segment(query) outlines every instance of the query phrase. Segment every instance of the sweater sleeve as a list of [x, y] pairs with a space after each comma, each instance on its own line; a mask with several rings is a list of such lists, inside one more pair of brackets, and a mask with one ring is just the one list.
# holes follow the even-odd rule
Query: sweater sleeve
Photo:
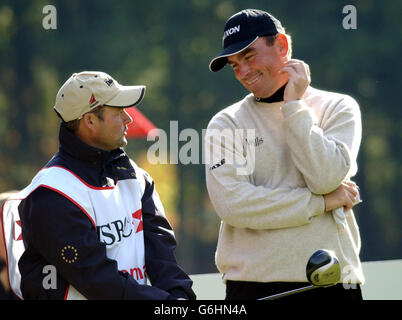
[[[270, 188], [260, 185], [254, 185], [251, 178], [254, 158], [247, 155], [240, 135], [235, 134], [235, 127], [230, 120], [215, 117], [210, 123], [206, 131], [205, 142], [206, 182], [209, 195], [213, 206], [220, 218], [229, 225], [240, 228], [261, 229], [275, 229], [301, 226], [309, 223], [314, 216], [324, 213], [324, 197], [312, 194], [308, 188], [292, 188], [288, 187]], [[246, 166], [250, 170], [243, 170]]]
[[357, 173], [357, 164], [356, 160], [361, 139], [361, 117], [359, 107], [355, 100], [345, 95], [339, 102], [327, 108], [321, 118], [320, 124], [316, 118], [313, 109], [302, 100], [289, 102], [281, 107], [284, 118], [284, 126], [287, 142], [290, 149], [293, 162], [303, 175], [309, 189], [316, 194], [326, 194], [334, 190], [344, 181]]

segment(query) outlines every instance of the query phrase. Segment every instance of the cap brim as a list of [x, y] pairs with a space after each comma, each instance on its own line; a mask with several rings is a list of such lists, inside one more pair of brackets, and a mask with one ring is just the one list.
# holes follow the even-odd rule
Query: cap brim
[[256, 38], [236, 43], [224, 49], [218, 56], [211, 60], [210, 64], [209, 65], [209, 69], [213, 72], [219, 71], [221, 69], [226, 65], [227, 61], [227, 57], [238, 53], [242, 51], [248, 47], [256, 41], [259, 37], [258, 35]]
[[105, 106], [114, 107], [123, 107], [123, 108], [135, 106], [139, 104], [142, 100], [145, 94], [146, 86], [121, 86], [120, 84], [118, 93], [111, 99], [104, 104]]

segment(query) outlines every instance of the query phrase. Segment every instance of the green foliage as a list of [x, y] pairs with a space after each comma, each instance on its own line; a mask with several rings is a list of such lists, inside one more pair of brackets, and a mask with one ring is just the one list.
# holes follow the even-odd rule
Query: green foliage
[[[401, 258], [402, 239], [400, 235], [402, 210], [399, 183], [402, 177], [401, 124], [401, 111], [399, 95], [401, 60], [396, 58], [402, 47], [402, 29], [400, 21], [402, 1], [347, 1], [357, 7], [357, 30], [345, 30], [342, 26], [342, 8], [346, 3], [338, 1], [251, 1], [229, 0], [224, 1], [202, 0], [152, 1], [64, 1], [56, 0], [51, 3], [57, 8], [57, 30], [45, 30], [42, 26], [42, 8], [49, 3], [42, 0], [22, 1], [5, 0], [0, 6], [0, 190], [19, 189], [28, 184], [36, 171], [42, 167], [57, 150], [58, 121], [52, 109], [54, 98], [60, 85], [74, 72], [85, 70], [102, 70], [112, 75], [122, 83], [147, 85], [147, 94], [139, 109], [157, 126], [169, 133], [169, 120], [179, 120], [179, 130], [192, 127], [200, 133], [217, 111], [243, 97], [247, 93], [236, 81], [228, 67], [217, 73], [208, 72], [209, 61], [220, 51], [222, 27], [229, 16], [245, 7], [261, 8], [271, 12], [281, 21], [293, 38], [293, 57], [306, 60], [312, 72], [312, 85], [318, 88], [350, 94], [360, 103], [363, 120], [363, 140], [359, 158], [359, 173], [356, 179], [362, 190], [363, 203], [356, 208], [362, 236], [362, 259], [367, 260]], [[214, 255], [219, 226], [219, 222], [209, 201], [204, 182], [203, 164], [185, 165], [178, 164], [176, 170], [179, 183], [172, 185], [178, 198], [174, 211], [179, 213], [175, 229], [178, 240], [178, 258], [189, 273], [215, 272]], [[142, 141], [130, 141], [128, 151], [134, 159], [147, 149], [152, 142]]]

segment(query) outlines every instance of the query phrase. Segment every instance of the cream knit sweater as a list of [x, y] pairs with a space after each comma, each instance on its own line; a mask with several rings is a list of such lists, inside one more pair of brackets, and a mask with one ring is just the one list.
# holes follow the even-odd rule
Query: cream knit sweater
[[[225, 280], [268, 282], [278, 281], [295, 282], [306, 282], [305, 268], [309, 257], [318, 249], [334, 250], [340, 262], [343, 283], [364, 283], [364, 278], [359, 257], [360, 245], [359, 230], [352, 211], [347, 215], [347, 225], [344, 230], [338, 226], [329, 212], [325, 212], [324, 195], [334, 190], [344, 181], [355, 175], [357, 171], [356, 160], [361, 139], [361, 117], [359, 107], [354, 99], [346, 95], [328, 92], [308, 87], [304, 99], [298, 101], [269, 103], [257, 102], [252, 94], [215, 115], [209, 123], [205, 140], [206, 154], [212, 154], [206, 161], [206, 179], [209, 196], [217, 213], [222, 220], [216, 254], [216, 263]], [[254, 169], [251, 174], [239, 174], [239, 160], [251, 162]], [[240, 129], [255, 129], [255, 139], [250, 141], [247, 136], [228, 134]], [[207, 137], [210, 131], [216, 135], [217, 129], [226, 138], [217, 142]], [[233, 153], [237, 161], [228, 161], [227, 156]]]

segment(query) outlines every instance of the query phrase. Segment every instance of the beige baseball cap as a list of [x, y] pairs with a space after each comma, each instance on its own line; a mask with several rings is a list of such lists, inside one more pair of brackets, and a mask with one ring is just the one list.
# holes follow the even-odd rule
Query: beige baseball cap
[[54, 109], [62, 119], [66, 122], [77, 119], [86, 113], [101, 105], [124, 108], [135, 106], [140, 103], [144, 96], [146, 87], [142, 85], [134, 86], [125, 86], [121, 85], [109, 75], [103, 72], [97, 71], [84, 71], [79, 73], [75, 73], [62, 85], [57, 94]]

